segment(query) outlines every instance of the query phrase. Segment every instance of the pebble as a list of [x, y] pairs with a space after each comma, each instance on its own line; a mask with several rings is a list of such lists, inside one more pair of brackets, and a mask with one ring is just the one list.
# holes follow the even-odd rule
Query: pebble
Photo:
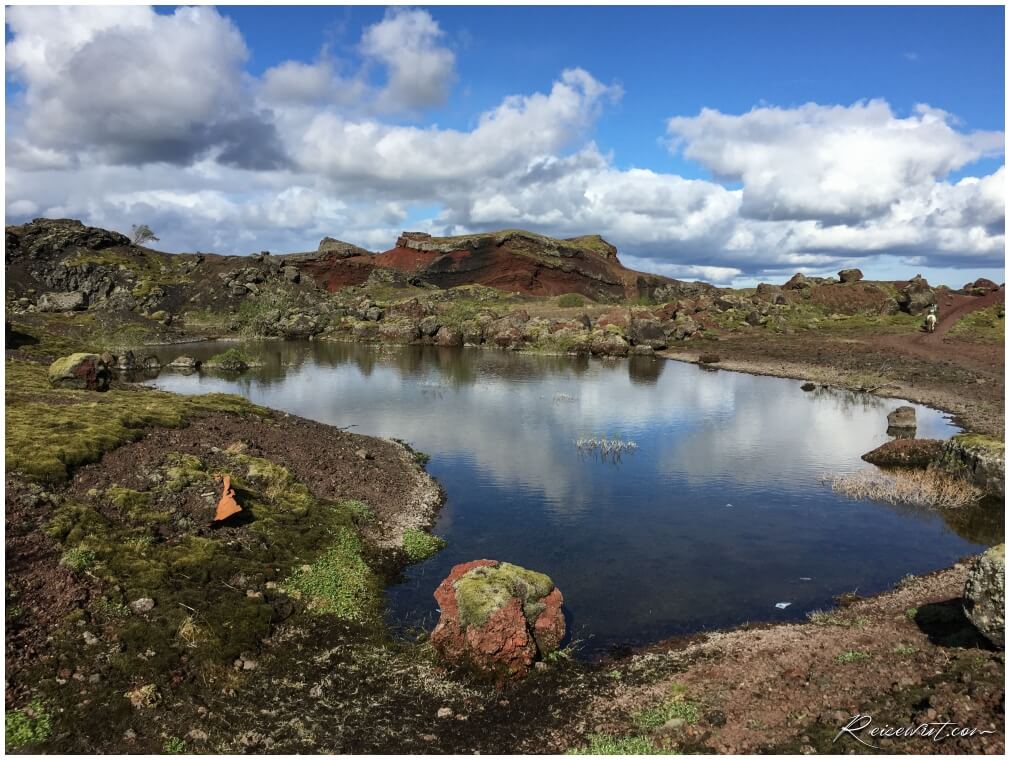
[[373, 458], [365, 449], [360, 449], [355, 452], [355, 454], [359, 460], [369, 460]]
[[137, 614], [143, 614], [149, 612], [154, 609], [155, 603], [153, 599], [145, 597], [134, 600], [134, 601], [129, 604], [131, 610]]
[[88, 681], [93, 684], [98, 684], [101, 680], [101, 675], [96, 673], [89, 676]]
[[85, 631], [83, 634], [83, 638], [86, 645], [91, 646], [97, 645], [99, 642], [99, 638], [89, 631]]
[[453, 716], [453, 712], [450, 708], [446, 707], [440, 707], [437, 712], [437, 717], [441, 719], [447, 718], [451, 718]]
[[187, 737], [196, 741], [206, 741], [208, 738], [208, 734], [204, 731], [200, 729], [193, 729], [187, 733]]

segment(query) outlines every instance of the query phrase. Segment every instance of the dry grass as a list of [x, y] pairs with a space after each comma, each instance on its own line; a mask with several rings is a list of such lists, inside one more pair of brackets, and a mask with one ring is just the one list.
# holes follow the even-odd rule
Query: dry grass
[[853, 499], [880, 501], [892, 504], [903, 504], [945, 509], [967, 506], [981, 499], [984, 495], [982, 490], [966, 480], [935, 469], [920, 470], [899, 470], [891, 472], [876, 470], [863, 470], [853, 474], [825, 477], [825, 482], [831, 485], [833, 491]]

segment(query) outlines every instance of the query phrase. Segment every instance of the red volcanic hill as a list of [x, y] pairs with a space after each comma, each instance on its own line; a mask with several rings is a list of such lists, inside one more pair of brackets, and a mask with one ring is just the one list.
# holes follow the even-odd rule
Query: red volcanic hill
[[617, 249], [597, 234], [559, 240], [519, 229], [449, 237], [435, 237], [419, 232], [405, 232], [398, 239], [394, 248], [372, 256], [360, 249], [328, 239], [323, 242], [318, 253], [298, 255], [298, 268], [312, 275], [318, 285], [330, 290], [364, 282], [375, 268], [395, 271], [442, 288], [468, 284], [479, 284], [507, 291], [542, 296], [579, 293], [596, 300], [607, 301], [638, 297], [652, 297], [666, 289], [681, 294], [685, 286], [678, 281], [625, 268], [617, 258]]

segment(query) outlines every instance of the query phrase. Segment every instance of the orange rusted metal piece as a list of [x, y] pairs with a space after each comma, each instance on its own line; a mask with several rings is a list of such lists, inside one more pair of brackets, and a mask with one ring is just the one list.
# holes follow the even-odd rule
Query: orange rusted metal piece
[[222, 521], [235, 514], [242, 511], [242, 508], [235, 499], [235, 493], [231, 486], [230, 475], [217, 475], [214, 480], [221, 480], [223, 477], [223, 492], [217, 506], [214, 522]]

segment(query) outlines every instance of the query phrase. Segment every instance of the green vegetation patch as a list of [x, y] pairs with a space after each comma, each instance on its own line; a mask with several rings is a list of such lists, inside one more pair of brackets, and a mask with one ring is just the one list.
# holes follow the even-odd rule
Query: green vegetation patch
[[66, 479], [72, 468], [98, 460], [104, 453], [141, 437], [145, 427], [181, 427], [192, 417], [210, 412], [253, 413], [264, 415], [268, 412], [239, 397], [225, 394], [186, 397], [165, 392], [143, 389], [111, 390], [104, 393], [50, 388], [44, 367], [20, 361], [8, 361], [6, 365], [6, 454], [8, 470], [20, 472], [31, 479], [46, 482], [59, 482]]
[[372, 615], [379, 606], [381, 598], [381, 587], [362, 557], [362, 546], [359, 538], [351, 529], [341, 529], [337, 534], [331, 548], [310, 565], [303, 566], [295, 571], [284, 583], [284, 588], [291, 593], [305, 599], [310, 609], [317, 612], [331, 613], [341, 618], [351, 620], [363, 620]]
[[670, 720], [679, 719], [690, 725], [697, 724], [702, 713], [698, 704], [686, 698], [684, 687], [675, 683], [671, 688], [672, 696], [654, 707], [640, 711], [633, 716], [633, 721], [638, 728], [648, 731], [662, 727]]
[[48, 739], [52, 732], [52, 717], [44, 703], [37, 699], [29, 703], [25, 708], [7, 711], [5, 717], [5, 744], [8, 749], [18, 749], [41, 743]]
[[207, 368], [217, 368], [225, 370], [241, 370], [261, 363], [243, 347], [232, 347], [210, 358], [203, 366]]
[[446, 546], [446, 541], [442, 538], [417, 529], [409, 528], [404, 532], [403, 545], [404, 551], [411, 562], [419, 562], [437, 553]]
[[649, 737], [636, 735], [621, 737], [603, 733], [588, 735], [588, 745], [568, 751], [569, 754], [604, 755], [642, 755], [675, 754], [674, 752], [657, 747]]
[[1005, 441], [976, 433], [962, 433], [954, 436], [953, 440], [967, 448], [976, 449], [982, 449], [996, 453], [1003, 453], [1005, 450]]
[[585, 300], [582, 295], [575, 293], [570, 293], [559, 296], [557, 299], [557, 306], [567, 308], [576, 307], [583, 307], [585, 304]]
[[972, 312], [964, 316], [952, 327], [947, 335], [975, 342], [994, 343], [1004, 343], [1005, 308], [1003, 304], [995, 304], [989, 307]]
[[487, 621], [491, 614], [502, 607], [514, 596], [522, 600], [525, 617], [531, 624], [545, 608], [539, 600], [551, 592], [555, 585], [547, 575], [506, 563], [495, 566], [475, 567], [454, 583], [462, 623], [466, 626], [481, 626]]
[[834, 658], [836, 663], [843, 664], [849, 664], [853, 663], [864, 662], [871, 659], [871, 655], [865, 652], [852, 650], [848, 650], [839, 654]]

